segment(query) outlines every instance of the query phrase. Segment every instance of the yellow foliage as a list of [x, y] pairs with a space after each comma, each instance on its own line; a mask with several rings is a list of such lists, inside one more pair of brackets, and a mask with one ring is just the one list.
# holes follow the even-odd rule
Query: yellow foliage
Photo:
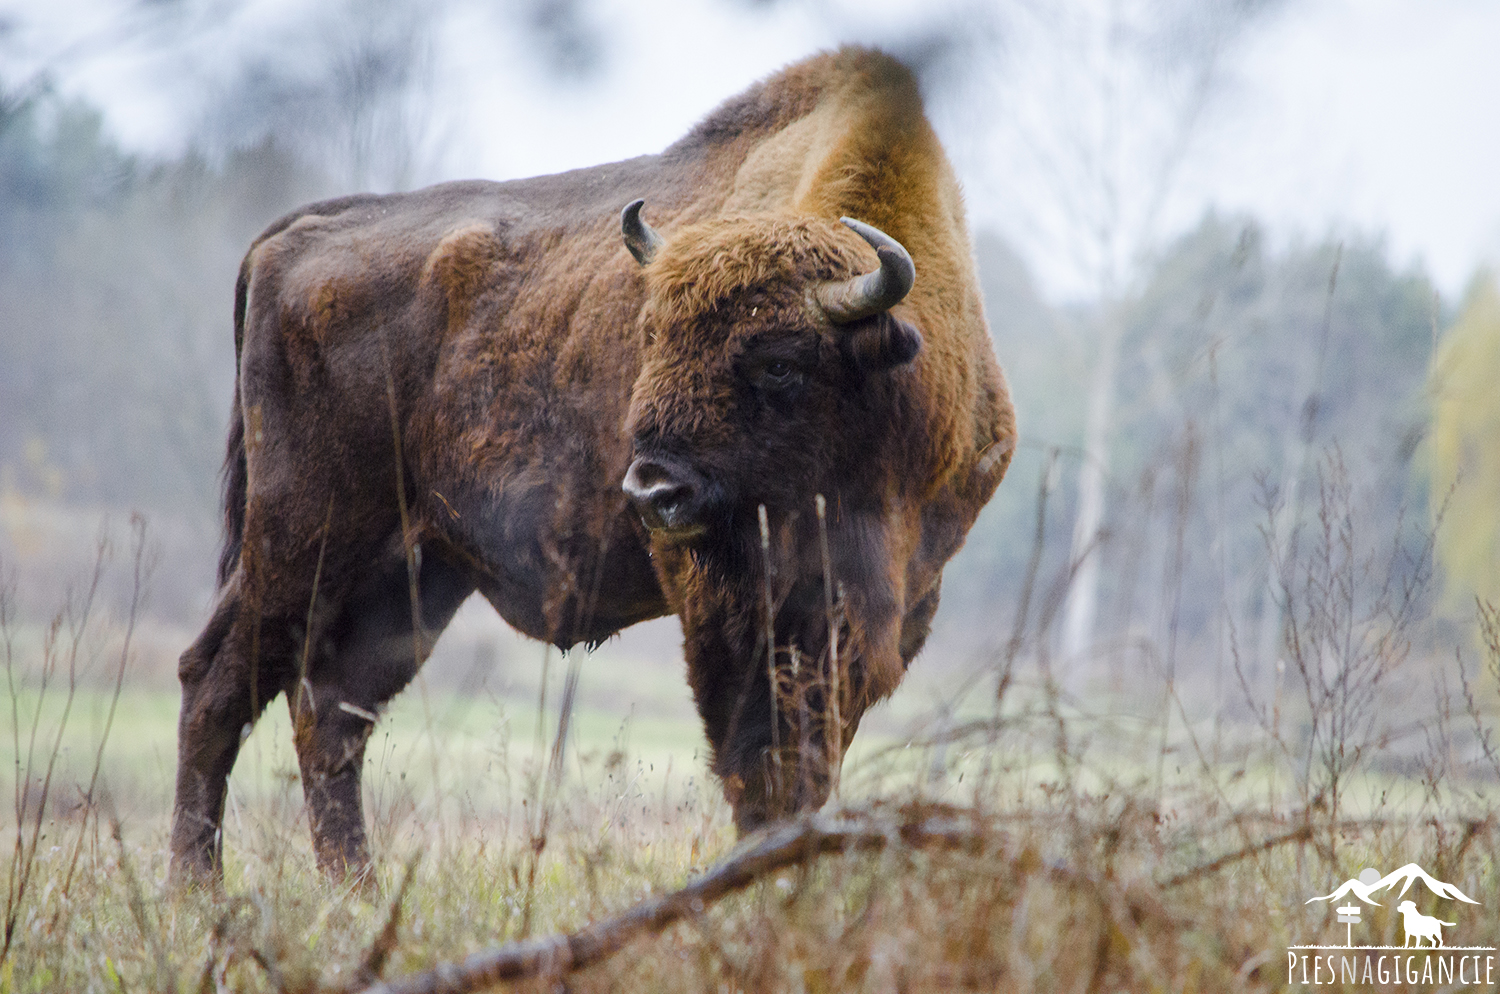
[[1500, 293], [1493, 273], [1483, 273], [1473, 282], [1457, 322], [1450, 328], [1435, 356], [1431, 373], [1432, 425], [1430, 440], [1432, 507], [1448, 506], [1437, 538], [1437, 554], [1447, 573], [1451, 592], [1467, 597], [1474, 594], [1491, 601], [1500, 600]]

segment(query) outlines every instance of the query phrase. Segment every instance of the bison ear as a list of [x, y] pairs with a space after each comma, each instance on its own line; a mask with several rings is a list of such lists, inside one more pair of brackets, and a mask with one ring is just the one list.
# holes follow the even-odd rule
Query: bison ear
[[644, 266], [650, 263], [663, 243], [663, 239], [640, 215], [645, 202], [644, 199], [636, 199], [624, 207], [621, 216], [622, 235], [627, 248], [639, 264]]
[[867, 372], [878, 372], [906, 364], [916, 357], [923, 345], [923, 337], [916, 327], [888, 313], [882, 313], [860, 323], [857, 327], [847, 329], [844, 339], [845, 345], [851, 357], [861, 369]]

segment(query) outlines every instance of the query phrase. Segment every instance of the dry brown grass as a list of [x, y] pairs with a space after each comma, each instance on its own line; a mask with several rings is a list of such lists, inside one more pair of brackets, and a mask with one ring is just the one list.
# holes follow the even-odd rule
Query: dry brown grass
[[[1286, 946], [1327, 934], [1327, 907], [1301, 905], [1307, 896], [1367, 865], [1392, 866], [1412, 860], [1491, 903], [1500, 841], [1494, 820], [1465, 823], [1390, 819], [1340, 825], [1286, 824], [1284, 819], [1168, 817], [1130, 798], [1054, 796], [1042, 811], [987, 811], [932, 804], [876, 805], [808, 824], [810, 832], [845, 832], [836, 842], [795, 835], [760, 839], [761, 850], [732, 848], [719, 811], [714, 835], [695, 856], [683, 825], [664, 819], [619, 833], [600, 832], [581, 797], [568, 797], [541, 861], [530, 936], [523, 934], [521, 899], [530, 850], [523, 839], [458, 838], [423, 854], [406, 889], [399, 884], [406, 864], [397, 853], [381, 854], [383, 901], [330, 885], [316, 874], [309, 845], [283, 843], [270, 871], [231, 883], [227, 899], [165, 892], [165, 824], [122, 841], [105, 833], [85, 850], [79, 883], [67, 897], [46, 885], [21, 917], [17, 944], [0, 977], [5, 990], [153, 990], [340, 991], [362, 988], [358, 973], [378, 947], [384, 978], [408, 978], [408, 990], [476, 989], [438, 986], [420, 974], [513, 941], [594, 930], [686, 883], [703, 880], [714, 862], [739, 860], [746, 889], [676, 905], [683, 916], [658, 935], [647, 928], [566, 977], [566, 990], [1011, 991], [1272, 990], [1286, 984]], [[59, 881], [69, 854], [44, 846], [35, 866], [38, 881]], [[1465, 944], [1496, 944], [1500, 930], [1492, 919], [1464, 923]], [[1369, 919], [1376, 933], [1399, 945], [1399, 917], [1378, 912]], [[567, 960], [553, 958], [554, 973], [520, 989], [554, 989]], [[756, 861], [779, 843], [781, 859]], [[399, 895], [393, 928], [387, 901]], [[1318, 840], [1331, 834], [1339, 841], [1332, 851]]]

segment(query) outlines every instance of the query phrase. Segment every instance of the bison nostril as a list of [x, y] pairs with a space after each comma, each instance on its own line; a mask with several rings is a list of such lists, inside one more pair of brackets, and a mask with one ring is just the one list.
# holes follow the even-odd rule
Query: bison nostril
[[654, 458], [640, 457], [632, 462], [622, 484], [622, 489], [636, 506], [649, 529], [676, 531], [695, 527], [699, 488], [691, 472], [668, 461]]

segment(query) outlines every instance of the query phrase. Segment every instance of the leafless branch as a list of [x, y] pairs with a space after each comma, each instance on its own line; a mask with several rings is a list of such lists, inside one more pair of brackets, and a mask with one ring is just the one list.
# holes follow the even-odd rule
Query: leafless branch
[[850, 816], [812, 816], [776, 826], [756, 835], [717, 868], [671, 894], [639, 903], [624, 913], [570, 934], [512, 943], [472, 955], [461, 962], [441, 964], [428, 971], [373, 986], [351, 988], [374, 994], [462, 994], [502, 982], [532, 977], [558, 977], [604, 960], [638, 937], [659, 933], [684, 918], [699, 915], [713, 902], [744, 889], [782, 869], [828, 854], [881, 849], [893, 844], [921, 848], [969, 849], [984, 846], [989, 836], [978, 817], [953, 813], [896, 821]]
[[1285, 844], [1306, 842], [1312, 840], [1312, 827], [1308, 824], [1304, 824], [1293, 831], [1246, 846], [1236, 851], [1186, 871], [1169, 879], [1161, 885], [1163, 889], [1171, 889], [1194, 880], [1216, 873], [1229, 866], [1251, 857], [1257, 856]]

